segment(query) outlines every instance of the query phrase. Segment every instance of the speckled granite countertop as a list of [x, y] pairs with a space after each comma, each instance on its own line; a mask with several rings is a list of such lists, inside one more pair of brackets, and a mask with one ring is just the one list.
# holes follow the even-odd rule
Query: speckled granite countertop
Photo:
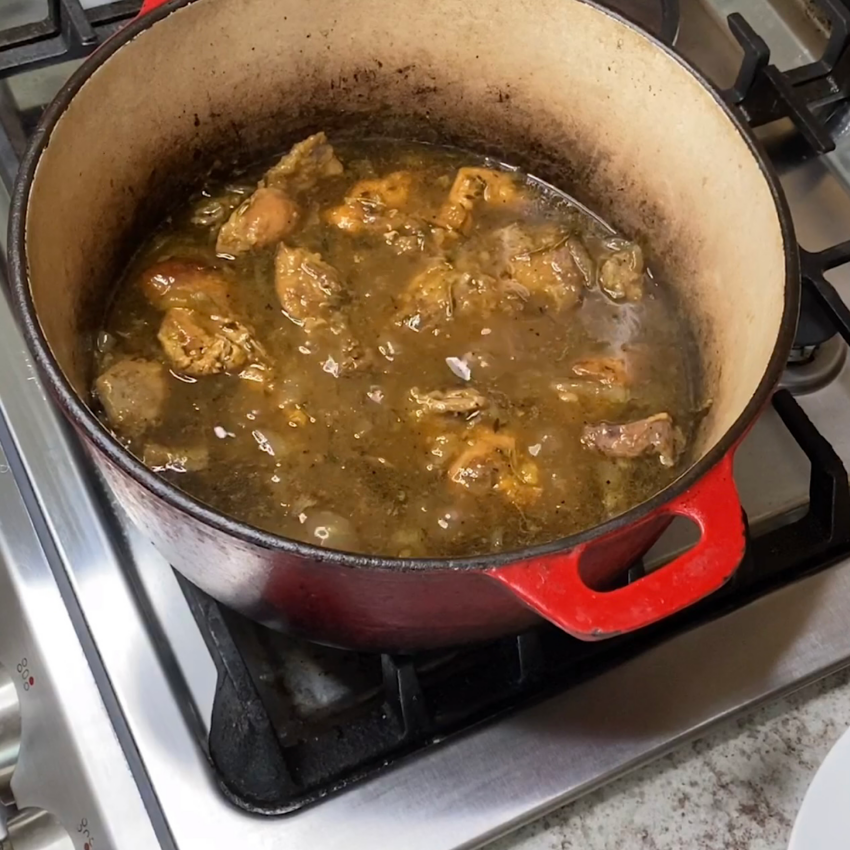
[[843, 671], [738, 720], [654, 763], [559, 810], [504, 839], [489, 845], [487, 850], [780, 850], [787, 847], [793, 822], [813, 775], [833, 744], [850, 725], [850, 671]]

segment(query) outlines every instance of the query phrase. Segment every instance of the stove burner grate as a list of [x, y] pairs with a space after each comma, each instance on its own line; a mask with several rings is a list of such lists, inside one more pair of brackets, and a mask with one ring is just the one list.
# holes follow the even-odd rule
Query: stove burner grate
[[752, 127], [758, 127], [783, 118], [789, 118], [817, 154], [832, 151], [835, 146], [825, 122], [829, 107], [847, 100], [850, 95], [850, 9], [840, 0], [817, 0], [817, 4], [829, 20], [830, 35], [822, 57], [816, 61], [781, 73], [770, 61], [770, 48], [740, 13], [732, 13], [727, 19], [730, 30], [744, 51], [744, 57], [735, 83], [725, 94], [728, 101], [738, 106]]
[[834, 334], [830, 339], [819, 345], [799, 347], [793, 349], [785, 371], [779, 385], [796, 395], [801, 395], [817, 391], [835, 379], [844, 367], [847, 357], [847, 346], [840, 336]]
[[110, 35], [138, 14], [143, 0], [118, 0], [85, 10], [79, 0], [47, 0], [47, 17], [36, 22], [0, 29], [0, 78], [58, 62], [83, 58], [87, 56]]

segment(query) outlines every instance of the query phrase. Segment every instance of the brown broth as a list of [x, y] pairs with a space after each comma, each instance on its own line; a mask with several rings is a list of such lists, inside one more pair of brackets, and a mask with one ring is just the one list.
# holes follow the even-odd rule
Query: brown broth
[[[357, 369], [338, 374], [338, 339], [323, 326], [312, 332], [283, 313], [273, 284], [276, 244], [229, 258], [216, 255], [216, 236], [223, 218], [252, 191], [266, 168], [259, 166], [224, 183], [210, 183], [167, 218], [140, 249], [118, 287], [98, 341], [97, 374], [129, 357], [169, 363], [156, 336], [164, 315], [147, 301], [137, 281], [153, 263], [175, 257], [221, 269], [230, 285], [232, 312], [263, 346], [271, 378], [262, 386], [237, 373], [190, 377], [173, 368], [167, 374], [167, 401], [160, 419], [140, 433], [109, 423], [128, 448], [183, 490], [231, 516], [282, 536], [351, 551], [394, 556], [447, 557], [510, 550], [565, 537], [642, 503], [679, 476], [687, 451], [680, 445], [675, 462], [665, 466], [652, 448], [636, 457], [613, 458], [581, 441], [586, 424], [632, 422], [665, 411], [685, 446], [692, 433], [698, 360], [691, 332], [669, 288], [645, 273], [637, 300], [614, 300], [599, 288], [601, 264], [624, 247], [609, 228], [563, 194], [522, 173], [464, 151], [383, 139], [334, 146], [345, 170], [296, 195], [302, 211], [300, 226], [283, 241], [318, 253], [338, 271], [345, 287], [337, 310], [364, 357]], [[341, 204], [355, 181], [404, 170], [414, 175], [407, 211], [422, 228], [351, 234], [327, 222], [326, 211]], [[503, 204], [476, 201], [468, 233], [449, 233], [432, 228], [460, 167], [499, 169], [510, 175], [519, 200]], [[412, 279], [442, 258], [454, 268], [447, 310], [417, 328], [404, 294]], [[573, 286], [535, 289], [518, 280], [527, 264], [544, 259], [546, 276], [570, 263], [569, 245], [587, 250], [596, 277], [585, 284], [573, 259], [567, 275]], [[430, 391], [477, 390], [488, 406], [463, 413], [417, 413], [412, 388], [420, 399]], [[629, 374], [626, 388], [575, 370], [582, 360], [601, 357], [619, 360]], [[190, 449], [202, 458], [196, 471], [178, 456]], [[171, 458], [153, 457], [152, 443], [172, 450]], [[515, 247], [517, 225], [531, 241]]]

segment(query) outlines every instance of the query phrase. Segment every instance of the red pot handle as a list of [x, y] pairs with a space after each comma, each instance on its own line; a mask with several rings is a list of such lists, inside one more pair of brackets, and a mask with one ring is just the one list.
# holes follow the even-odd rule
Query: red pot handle
[[661, 508], [643, 523], [671, 515], [686, 516], [698, 525], [702, 536], [696, 545], [667, 564], [627, 586], [610, 591], [596, 591], [588, 587], [581, 577], [579, 567], [583, 555], [596, 541], [583, 544], [563, 555], [549, 556], [487, 571], [487, 575], [502, 583], [531, 608], [563, 630], [580, 639], [595, 640], [610, 637], [654, 623], [698, 601], [718, 589], [731, 577], [743, 558], [745, 547], [745, 531], [743, 514], [732, 473], [733, 452], [729, 453], [689, 490]]
[[138, 14], [138, 18], [164, 4], [168, 0], [144, 0], [144, 1]]

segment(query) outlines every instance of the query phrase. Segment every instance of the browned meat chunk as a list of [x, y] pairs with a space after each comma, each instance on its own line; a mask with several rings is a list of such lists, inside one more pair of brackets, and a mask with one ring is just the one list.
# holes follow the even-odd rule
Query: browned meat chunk
[[625, 403], [629, 397], [627, 389], [620, 385], [607, 385], [597, 381], [577, 379], [567, 379], [554, 382], [552, 386], [560, 400], [569, 403], [574, 403], [582, 399], [588, 400], [595, 399], [611, 403]]
[[656, 453], [664, 466], [673, 466], [683, 446], [684, 439], [680, 430], [674, 426], [670, 414], [660, 413], [644, 419], [622, 424], [601, 423], [596, 425], [586, 425], [583, 430], [582, 443], [586, 446], [597, 450], [610, 457], [619, 458], [635, 458], [648, 453]]
[[338, 175], [343, 172], [343, 166], [336, 156], [324, 133], [319, 132], [298, 143], [274, 166], [265, 175], [261, 185], [287, 190], [293, 193], [304, 192], [314, 187], [321, 179]]
[[644, 262], [642, 252], [639, 246], [621, 239], [611, 239], [608, 245], [618, 250], [603, 260], [599, 268], [599, 284], [602, 291], [615, 301], [637, 301], [643, 296]]
[[519, 506], [531, 503], [540, 495], [539, 472], [536, 464], [529, 459], [521, 460], [517, 450], [515, 437], [504, 432], [498, 433], [484, 426], [475, 426], [464, 439], [464, 447], [451, 463], [448, 470], [449, 480], [475, 493], [484, 494], [494, 490], [501, 493], [511, 502]]
[[530, 294], [542, 294], [553, 302], [557, 309], [572, 307], [579, 303], [581, 296], [581, 284], [576, 273], [575, 266], [568, 252], [562, 247], [556, 251], [516, 256], [509, 265], [512, 279]]
[[514, 293], [500, 285], [494, 278], [484, 274], [475, 274], [463, 273], [458, 278], [452, 290], [455, 311], [460, 314], [473, 312], [484, 319], [499, 310], [509, 311], [519, 302]]
[[194, 262], [175, 260], [168, 260], [153, 265], [142, 274], [140, 281], [141, 288], [148, 301], [156, 308], [163, 311], [178, 307], [201, 310], [212, 314], [227, 315], [230, 311], [230, 297], [228, 281], [218, 270]]
[[580, 302], [586, 282], [585, 273], [576, 262], [571, 245], [572, 239], [554, 226], [544, 225], [526, 228], [515, 223], [495, 231], [484, 243], [484, 251], [463, 258], [465, 263], [475, 263], [490, 270], [501, 279], [504, 291], [514, 298], [526, 301], [533, 297], [545, 300], [559, 309], [573, 307]]
[[193, 225], [209, 228], [223, 224], [233, 211], [237, 207], [252, 193], [254, 186], [242, 184], [231, 184], [213, 196], [203, 196], [197, 203], [193, 205], [190, 220]]
[[346, 317], [340, 309], [344, 298], [343, 284], [336, 269], [322, 259], [320, 255], [301, 248], [291, 248], [281, 243], [275, 259], [275, 283], [278, 296], [285, 315], [311, 335], [310, 351], [320, 356], [323, 371], [336, 377], [342, 374], [356, 369], [368, 362], [369, 357], [351, 331]]
[[216, 244], [217, 253], [234, 257], [254, 249], [266, 247], [279, 241], [296, 227], [300, 216], [299, 206], [281, 189], [260, 187], [244, 202], [234, 210], [219, 232]]
[[216, 374], [237, 372], [252, 361], [264, 359], [265, 355], [261, 347], [253, 338], [250, 331], [242, 324], [232, 319], [211, 317], [199, 311], [182, 308], [173, 308], [166, 313], [159, 331], [158, 338], [168, 359], [179, 372], [196, 377]]
[[411, 329], [417, 331], [433, 326], [443, 319], [451, 318], [454, 310], [454, 298], [453, 289], [457, 282], [459, 275], [449, 263], [441, 263], [427, 269], [413, 278], [402, 296], [398, 315], [401, 322]]
[[360, 202], [364, 204], [389, 208], [401, 209], [405, 207], [409, 199], [414, 178], [412, 173], [408, 171], [398, 171], [381, 178], [359, 180], [349, 191], [346, 196], [346, 202]]
[[163, 365], [157, 362], [136, 359], [119, 361], [98, 377], [95, 383], [95, 392], [105, 411], [109, 421], [122, 435], [130, 437], [137, 436], [160, 421], [168, 395], [167, 374]]
[[386, 234], [392, 231], [417, 230], [423, 229], [412, 221], [410, 217], [395, 208], [388, 208], [363, 201], [355, 200], [330, 209], [325, 215], [327, 221], [341, 230], [354, 235], [359, 235], [365, 233], [381, 233]]
[[412, 218], [406, 216], [399, 220], [389, 221], [390, 227], [383, 234], [384, 242], [392, 252], [398, 255], [428, 252], [433, 254], [439, 253], [443, 245], [442, 238], [446, 231], [430, 228]]
[[577, 377], [589, 379], [608, 386], [615, 385], [625, 386], [628, 382], [628, 376], [625, 362], [622, 358], [610, 357], [592, 357], [580, 360], [573, 365], [572, 370]]
[[596, 398], [609, 402], [622, 403], [628, 400], [630, 382], [625, 360], [613, 357], [586, 358], [575, 363], [572, 368], [572, 373], [575, 377], [554, 383], [553, 387], [562, 401], [575, 402], [582, 398], [587, 399]]
[[327, 211], [324, 217], [329, 223], [352, 235], [372, 234], [382, 236], [389, 247], [399, 254], [424, 251], [426, 247], [438, 249], [445, 233], [427, 224], [424, 219], [413, 214], [407, 209], [415, 176], [409, 171], [392, 172], [385, 177], [358, 181], [347, 194], [344, 203]]
[[474, 311], [483, 318], [502, 307], [503, 295], [496, 281], [485, 275], [474, 276], [458, 270], [448, 262], [441, 262], [431, 266], [413, 278], [400, 299], [397, 321], [416, 331], [433, 327], [443, 320], [450, 319], [454, 314]]
[[514, 180], [510, 174], [483, 168], [474, 168], [468, 167], [459, 169], [446, 201], [439, 211], [436, 221], [438, 225], [466, 234], [470, 233], [473, 223], [473, 210], [479, 202], [495, 205], [505, 205], [513, 203], [519, 198], [519, 190]]
[[145, 446], [142, 459], [144, 463], [155, 472], [170, 471], [179, 473], [200, 471], [207, 468], [209, 461], [209, 452], [207, 447], [202, 445], [179, 448], [175, 448], [156, 443], [149, 443]]
[[525, 233], [517, 224], [501, 230], [504, 250], [507, 254], [507, 272], [519, 287], [518, 291], [525, 291], [526, 297], [534, 295], [543, 296], [558, 308], [569, 308], [579, 303], [585, 282], [584, 276], [575, 263], [566, 237], [545, 231], [537, 234]]
[[275, 288], [283, 310], [289, 319], [308, 330], [326, 324], [331, 313], [340, 304], [343, 288], [338, 272], [319, 255], [304, 248], [294, 248], [281, 244], [275, 258]]
[[412, 387], [409, 394], [417, 407], [415, 413], [417, 417], [428, 413], [447, 414], [470, 414], [484, 409], [488, 404], [487, 399], [483, 394], [470, 387], [452, 389], [443, 391], [436, 390], [422, 394], [417, 387]]

